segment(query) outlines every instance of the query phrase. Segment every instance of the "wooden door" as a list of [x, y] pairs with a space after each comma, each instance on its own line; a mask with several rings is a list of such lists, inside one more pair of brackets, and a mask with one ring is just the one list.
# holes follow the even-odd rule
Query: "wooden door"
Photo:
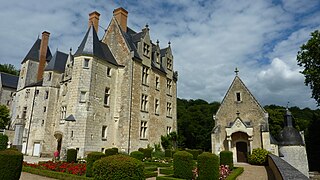
[[248, 154], [247, 147], [247, 143], [245, 142], [238, 142], [236, 143], [237, 155], [237, 162], [247, 162], [247, 152]]

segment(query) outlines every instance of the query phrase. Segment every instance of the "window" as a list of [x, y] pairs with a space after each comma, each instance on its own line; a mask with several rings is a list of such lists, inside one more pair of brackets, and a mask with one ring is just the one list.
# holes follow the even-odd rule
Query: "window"
[[81, 91], [80, 94], [80, 102], [85, 102], [86, 100], [86, 92], [85, 91]]
[[237, 102], [241, 102], [241, 93], [240, 92], [236, 92], [236, 100]]
[[110, 88], [105, 88], [104, 102], [105, 107], [106, 106], [109, 106], [110, 90]]
[[31, 89], [26, 89], [26, 91], [25, 98], [29, 98], [30, 90]]
[[148, 83], [149, 69], [150, 68], [148, 68], [144, 66], [143, 65], [142, 72], [142, 84], [147, 85]]
[[102, 140], [107, 140], [107, 126], [103, 126], [102, 129]]
[[157, 52], [156, 55], [156, 63], [159, 64], [160, 64], [160, 53]]
[[141, 139], [147, 139], [147, 121], [141, 121], [140, 136]]
[[39, 94], [39, 90], [36, 90], [35, 93], [35, 95], [38, 95]]
[[75, 132], [71, 131], [71, 136], [69, 137], [73, 138], [74, 137], [74, 133]]
[[150, 53], [150, 46], [146, 43], [144, 43], [143, 50], [143, 55], [147, 57], [149, 57]]
[[168, 70], [172, 70], [172, 61], [169, 57], [167, 60], [167, 68]]
[[172, 87], [172, 81], [173, 80], [167, 79], [167, 92], [170, 96], [171, 95]]
[[89, 68], [89, 63], [90, 59], [84, 59], [84, 62], [83, 67], [85, 68]]
[[168, 102], [167, 103], [167, 117], [171, 117], [172, 111], [171, 113], [172, 109], [172, 104]]
[[167, 134], [170, 134], [172, 130], [173, 129], [169, 126], [167, 126]]
[[141, 100], [141, 110], [147, 112], [148, 110], [148, 96], [143, 94], [142, 93]]
[[26, 119], [27, 109], [27, 107], [23, 107], [22, 118], [22, 119]]
[[159, 100], [157, 99], [155, 99], [155, 114], [158, 115], [159, 115]]
[[46, 112], [46, 106], [44, 106], [43, 111], [44, 112]]
[[107, 67], [107, 76], [109, 76], [110, 78], [111, 74], [111, 68], [109, 67]]
[[49, 72], [48, 75], [48, 81], [50, 81], [52, 77], [52, 72]]
[[49, 93], [49, 91], [45, 91], [45, 94], [44, 99], [48, 99]]
[[66, 118], [66, 114], [67, 108], [66, 106], [62, 106], [61, 108], [61, 112], [60, 123], [63, 123]]
[[155, 86], [158, 91], [160, 88], [160, 78], [161, 77], [157, 76], [155, 78]]

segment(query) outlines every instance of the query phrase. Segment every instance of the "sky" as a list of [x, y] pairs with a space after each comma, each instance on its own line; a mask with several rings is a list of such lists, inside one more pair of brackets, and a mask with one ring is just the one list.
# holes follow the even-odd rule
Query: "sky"
[[239, 68], [239, 76], [259, 102], [263, 105], [274, 104], [284, 106], [289, 102], [289, 106], [308, 107], [313, 109], [317, 108], [315, 100], [311, 98], [311, 89], [304, 85], [304, 76], [298, 72], [303, 69], [297, 65], [296, 56], [301, 45], [307, 42], [310, 37], [310, 33], [320, 28], [320, 0], [314, 0], [160, 0], [116, 0], [59, 0], [55, 1], [43, 0], [34, 0], [22, 1], [14, 0], [6, 1], [2, 0], [0, 8], [0, 64], [9, 63], [14, 65], [19, 69], [22, 61], [37, 38], [44, 31], [50, 32], [49, 46], [53, 54], [57, 49], [67, 53], [71, 47], [75, 53], [88, 27], [88, 13], [95, 11], [100, 12], [99, 30], [98, 34], [101, 39], [111, 19], [113, 10], [119, 7], [124, 7], [128, 12], [128, 26], [136, 31], [140, 31], [148, 23], [152, 42], [159, 40], [161, 49], [167, 47], [170, 40], [174, 58], [174, 69], [178, 71], [178, 97], [186, 99], [203, 99], [209, 102], [217, 101], [221, 102], [235, 76], [234, 69]]

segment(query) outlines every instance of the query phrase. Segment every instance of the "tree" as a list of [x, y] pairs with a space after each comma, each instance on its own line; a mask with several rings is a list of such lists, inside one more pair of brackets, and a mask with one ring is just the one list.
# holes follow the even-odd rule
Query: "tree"
[[8, 107], [4, 105], [0, 105], [0, 129], [4, 129], [9, 123], [10, 119], [10, 112], [8, 108], [6, 108]]
[[18, 70], [13, 66], [15, 65], [9, 64], [0, 64], [0, 72], [4, 72], [9, 74], [16, 75], [18, 76], [19, 74], [19, 70]]
[[314, 98], [317, 102], [318, 106], [320, 106], [320, 32], [317, 30], [311, 33], [312, 37], [308, 40], [306, 44], [304, 44], [301, 46], [297, 56], [298, 65], [304, 67], [304, 70], [300, 72], [305, 76], [305, 85], [310, 87], [312, 91], [312, 98]]

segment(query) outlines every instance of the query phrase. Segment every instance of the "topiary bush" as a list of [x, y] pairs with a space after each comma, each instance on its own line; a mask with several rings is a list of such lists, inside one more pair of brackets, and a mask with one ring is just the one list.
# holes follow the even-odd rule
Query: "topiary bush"
[[107, 155], [101, 152], [92, 152], [90, 153], [89, 153], [87, 157], [86, 172], [86, 176], [88, 177], [92, 177], [92, 170], [94, 162], [102, 158], [107, 156]]
[[141, 180], [145, 179], [144, 174], [144, 166], [142, 162], [136, 159], [126, 155], [118, 154], [116, 155], [108, 156], [94, 162], [93, 167], [93, 176], [95, 180], [106, 180], [104, 179], [113, 180], [132, 179], [137, 180]]
[[2, 150], [4, 151], [0, 151], [0, 179], [7, 180], [18, 180], [20, 177], [22, 169], [23, 158], [23, 154], [20, 152], [13, 150]]
[[6, 149], [8, 144], [7, 145], [8, 141], [8, 136], [6, 135], [0, 134], [0, 150], [5, 150]]
[[68, 149], [67, 152], [67, 162], [71, 163], [72, 162], [76, 162], [77, 156], [77, 150], [75, 149]]
[[153, 149], [154, 148], [140, 148], [137, 150], [143, 153], [145, 158], [150, 158], [153, 156], [151, 156]]
[[198, 155], [202, 153], [202, 150], [195, 150], [189, 149], [185, 151], [187, 151], [187, 152], [193, 155], [193, 159], [196, 160], [197, 160]]
[[172, 157], [172, 150], [170, 149], [165, 149], [165, 157]]
[[220, 164], [219, 161], [219, 157], [216, 155], [208, 152], [204, 152], [198, 156], [197, 162], [198, 172], [198, 178], [196, 179], [202, 180], [215, 179], [219, 179], [219, 168]]
[[105, 152], [106, 155], [109, 156], [118, 154], [118, 148], [108, 148], [110, 149], [106, 149]]
[[173, 156], [174, 178], [175, 177], [185, 179], [192, 179], [193, 175], [192, 171], [193, 167], [193, 155], [185, 151], [177, 151]]
[[130, 156], [141, 161], [143, 161], [144, 157], [144, 154], [142, 152], [138, 151], [134, 151], [130, 153]]
[[255, 148], [257, 149], [253, 149], [252, 154], [251, 153], [248, 157], [248, 161], [250, 164], [257, 165], [266, 165], [267, 163], [267, 156], [270, 152], [267, 151], [267, 150], [259, 148]]
[[230, 169], [231, 170], [232, 170], [234, 166], [233, 161], [233, 153], [231, 151], [227, 151], [227, 150], [225, 151], [221, 151], [220, 154], [220, 165], [228, 165]]

